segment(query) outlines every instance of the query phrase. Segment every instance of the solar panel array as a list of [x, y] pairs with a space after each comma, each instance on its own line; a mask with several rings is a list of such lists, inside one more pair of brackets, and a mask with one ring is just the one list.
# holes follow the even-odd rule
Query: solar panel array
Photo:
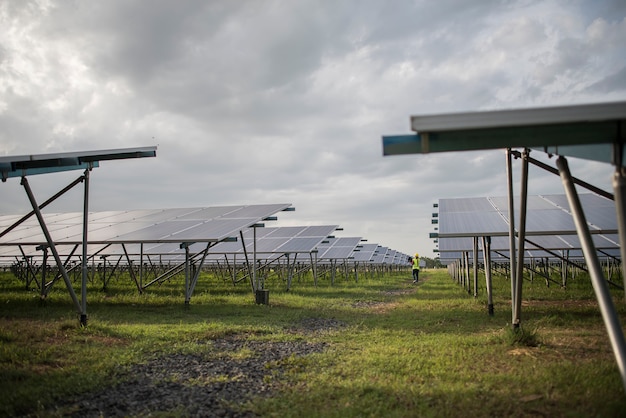
[[[507, 197], [479, 197], [474, 198], [440, 199], [438, 203], [438, 242], [441, 259], [458, 259], [463, 251], [473, 251], [473, 237], [491, 237], [491, 250], [508, 257], [509, 245], [509, 214]], [[551, 257], [550, 251], [569, 251], [570, 257], [583, 257], [580, 244], [566, 195], [546, 195], [528, 196], [526, 220], [526, 239], [525, 248], [529, 257]], [[619, 244], [615, 206], [613, 201], [594, 194], [581, 194], [580, 198], [596, 249], [607, 255], [619, 257]], [[518, 208], [515, 208], [514, 219], [519, 220]]]
[[[237, 234], [242, 229], [291, 206], [290, 204], [230, 206], [178, 209], [142, 210], [95, 212], [89, 216], [88, 239], [91, 244], [173, 243], [190, 242], [217, 242]], [[82, 213], [75, 213], [62, 213], [43, 215], [54, 242], [58, 245], [82, 244]], [[35, 246], [48, 244], [36, 219], [29, 219], [5, 235], [0, 240], [0, 246], [10, 246], [23, 245]], [[14, 216], [0, 216], [0, 230], [4, 230], [18, 219]]]
[[[192, 254], [203, 250], [209, 242], [213, 244], [206, 261], [228, 259], [244, 263], [246, 254], [250, 259], [255, 252], [257, 259], [270, 259], [278, 255], [315, 253], [317, 261], [322, 263], [331, 260], [346, 260], [380, 264], [403, 264], [407, 256], [391, 258], [373, 257], [377, 248], [383, 248], [376, 244], [369, 244], [362, 250], [360, 237], [335, 238], [333, 234], [338, 229], [338, 225], [293, 226], [283, 227], [252, 227], [281, 211], [290, 209], [291, 204], [267, 204], [263, 205], [249, 205], [94, 212], [89, 214], [88, 233], [88, 255], [93, 256], [128, 256], [136, 260], [139, 256], [154, 257], [170, 262], [184, 260], [185, 251], [180, 244], [188, 244]], [[11, 263], [22, 256], [42, 258], [41, 246], [45, 247], [47, 243], [37, 219], [31, 217], [0, 238], [0, 262]], [[45, 222], [59, 253], [64, 256], [79, 254], [82, 242], [82, 212], [44, 214]], [[17, 215], [0, 215], [0, 233], [11, 226], [23, 216]]]

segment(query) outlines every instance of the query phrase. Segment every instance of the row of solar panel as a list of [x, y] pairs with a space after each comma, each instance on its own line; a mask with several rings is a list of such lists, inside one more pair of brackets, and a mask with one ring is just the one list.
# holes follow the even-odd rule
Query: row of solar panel
[[[228, 255], [234, 260], [244, 260], [244, 254], [257, 253], [257, 259], [270, 257], [276, 254], [288, 254], [314, 253], [317, 260], [329, 260], [346, 259], [374, 263], [406, 264], [407, 255], [376, 244], [361, 244], [361, 237], [336, 238], [332, 236], [338, 225], [274, 227], [250, 228], [282, 211], [290, 209], [290, 204], [256, 205], [96, 212], [89, 214], [88, 231], [88, 254], [100, 256], [140, 255], [165, 257], [168, 261], [184, 258], [185, 252], [182, 244], [187, 244], [193, 254], [211, 245], [208, 262]], [[16, 225], [23, 216], [0, 216], [0, 260], [10, 260], [16, 257], [29, 256], [42, 257], [39, 248], [48, 246], [38, 220], [33, 216]], [[82, 212], [44, 214], [45, 224], [61, 255], [81, 254], [80, 248], [83, 239]]]
[[[472, 251], [474, 247], [474, 237], [491, 237], [491, 249], [495, 256], [508, 257], [509, 247], [509, 224], [508, 197], [480, 197], [475, 198], [440, 199], [438, 203], [439, 212], [437, 216], [439, 253], [442, 259], [457, 259], [462, 252]], [[581, 244], [578, 238], [566, 195], [527, 196], [526, 235], [525, 248], [529, 257], [550, 257], [558, 256], [582, 257]], [[619, 238], [617, 230], [617, 221], [614, 201], [589, 193], [579, 195], [596, 249], [606, 256], [619, 257]], [[514, 219], [519, 220], [518, 208], [515, 208]]]

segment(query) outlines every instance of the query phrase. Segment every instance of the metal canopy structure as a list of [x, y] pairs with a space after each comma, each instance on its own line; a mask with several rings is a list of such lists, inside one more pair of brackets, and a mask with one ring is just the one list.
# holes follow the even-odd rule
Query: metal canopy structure
[[[42, 154], [8, 157], [0, 157], [0, 173], [4, 182], [13, 177], [19, 177], [32, 207], [32, 211], [21, 217], [2, 229], [0, 233], [0, 241], [16, 230], [31, 217], [35, 215], [43, 238], [40, 244], [51, 251], [57, 265], [72, 299], [80, 315], [80, 324], [87, 325], [86, 304], [87, 260], [89, 189], [89, 179], [91, 170], [99, 165], [99, 161], [105, 161], [137, 158], [156, 157], [156, 146], [149, 147], [131, 148], [96, 151], [74, 152], [50, 154]], [[51, 235], [41, 210], [81, 182], [84, 184], [83, 210], [81, 219], [82, 225], [80, 235], [80, 241], [83, 251], [82, 256], [82, 285], [81, 302], [76, 296], [64, 265], [58, 253], [55, 242]], [[85, 170], [82, 175], [41, 204], [38, 203], [27, 180], [27, 176], [71, 170]]]
[[3, 182], [12, 177], [22, 177], [32, 175], [91, 168], [98, 167], [100, 161], [104, 161], [135, 158], [152, 157], [156, 156], [156, 146], [145, 147], [93, 151], [58, 153], [0, 157], [0, 172]]
[[[551, 172], [557, 173], [561, 178], [589, 272], [621, 375], [623, 384], [626, 390], [626, 341], [601, 268], [590, 230], [575, 184], [587, 186], [571, 175], [566, 157], [571, 156], [611, 162], [615, 167], [613, 185], [622, 260], [626, 259], [626, 171], [624, 167], [624, 145], [626, 138], [626, 102], [610, 103], [527, 109], [416, 116], [411, 116], [411, 127], [415, 134], [383, 137], [383, 155], [389, 155], [493, 149], [506, 149], [506, 168], [509, 193], [508, 210], [510, 214], [509, 230], [510, 254], [518, 254], [511, 258], [512, 305], [512, 323], [514, 328], [519, 328], [520, 322], [523, 262], [525, 250], [527, 207], [528, 166], [531, 162], [530, 149], [535, 148], [557, 156], [557, 169], [549, 168]], [[516, 230], [513, 192], [512, 157], [522, 158], [519, 211], [519, 223]], [[626, 284], [626, 264], [622, 263], [623, 276]], [[523, 148], [523, 152], [514, 152], [512, 148]], [[516, 252], [516, 235], [519, 245]]]
[[[383, 136], [383, 155], [390, 155], [511, 148], [538, 148], [554, 154], [587, 158], [614, 163], [617, 157], [622, 166], [624, 151], [620, 150], [619, 155], [614, 155], [612, 144], [622, 141], [625, 134], [623, 128], [626, 102], [596, 104], [482, 112], [471, 112], [451, 114], [411, 116], [411, 127], [417, 134], [407, 135]], [[591, 144], [593, 152], [589, 154]]]

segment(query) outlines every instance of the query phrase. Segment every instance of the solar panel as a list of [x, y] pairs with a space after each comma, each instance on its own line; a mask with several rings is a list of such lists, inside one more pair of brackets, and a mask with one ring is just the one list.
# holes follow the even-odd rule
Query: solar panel
[[[293, 253], [298, 253], [302, 252], [309, 253], [316, 249], [318, 245], [337, 229], [337, 225], [325, 225], [321, 226], [299, 226], [256, 228], [257, 239], [256, 246], [257, 253], [272, 253], [276, 254]], [[223, 242], [216, 245], [211, 251], [213, 253], [243, 253], [242, 243], [231, 243]], [[252, 253], [253, 249], [253, 240], [254, 232], [250, 227], [244, 230], [243, 238], [247, 253]]]
[[40, 154], [0, 157], [0, 174], [3, 179], [33, 175], [81, 169], [83, 170], [92, 167], [98, 167], [100, 161], [135, 158], [156, 157], [156, 146], [107, 150]]
[[[90, 214], [88, 239], [90, 243], [112, 244], [152, 243], [213, 242], [237, 235], [239, 231], [292, 205], [289, 204], [267, 204], [265, 205], [227, 206], [212, 208], [196, 208], [95, 212]], [[82, 213], [67, 213], [65, 214], [45, 214], [46, 223], [56, 244], [61, 245], [82, 244]], [[0, 245], [41, 245], [47, 243], [37, 222], [30, 219], [0, 238]], [[2, 217], [2, 225], [12, 225], [16, 217]]]
[[[473, 237], [490, 236], [492, 251], [509, 251], [508, 234], [508, 197], [483, 197], [478, 198], [440, 199], [438, 220], [439, 234], [439, 253], [469, 251], [473, 249]], [[581, 249], [581, 244], [576, 234], [576, 228], [569, 210], [569, 205], [565, 195], [544, 195], [540, 196], [528, 196], [526, 227], [526, 238], [541, 248], [552, 250], [566, 250]], [[618, 249], [617, 223], [614, 202], [603, 197], [593, 194], [581, 194], [581, 201], [584, 207], [597, 249]], [[531, 250], [539, 248], [527, 242], [524, 248]], [[516, 219], [520, 218], [516, 207]]]
[[378, 246], [371, 260], [372, 263], [377, 264], [382, 264], [385, 262], [385, 258], [388, 251], [387, 247]]
[[318, 260], [331, 260], [348, 259], [353, 253], [361, 241], [361, 237], [342, 237], [338, 238], [332, 238], [328, 240], [328, 243], [318, 245]]
[[375, 252], [379, 244], [363, 244], [359, 249], [359, 250], [354, 252], [353, 257], [354, 261], [361, 262], [368, 262], [372, 260]]

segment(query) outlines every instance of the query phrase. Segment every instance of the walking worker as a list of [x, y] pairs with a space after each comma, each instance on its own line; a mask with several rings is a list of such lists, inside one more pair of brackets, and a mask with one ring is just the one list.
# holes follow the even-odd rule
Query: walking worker
[[417, 283], [418, 282], [419, 272], [419, 261], [420, 263], [419, 255], [420, 254], [416, 253], [412, 260], [412, 265], [413, 283]]

